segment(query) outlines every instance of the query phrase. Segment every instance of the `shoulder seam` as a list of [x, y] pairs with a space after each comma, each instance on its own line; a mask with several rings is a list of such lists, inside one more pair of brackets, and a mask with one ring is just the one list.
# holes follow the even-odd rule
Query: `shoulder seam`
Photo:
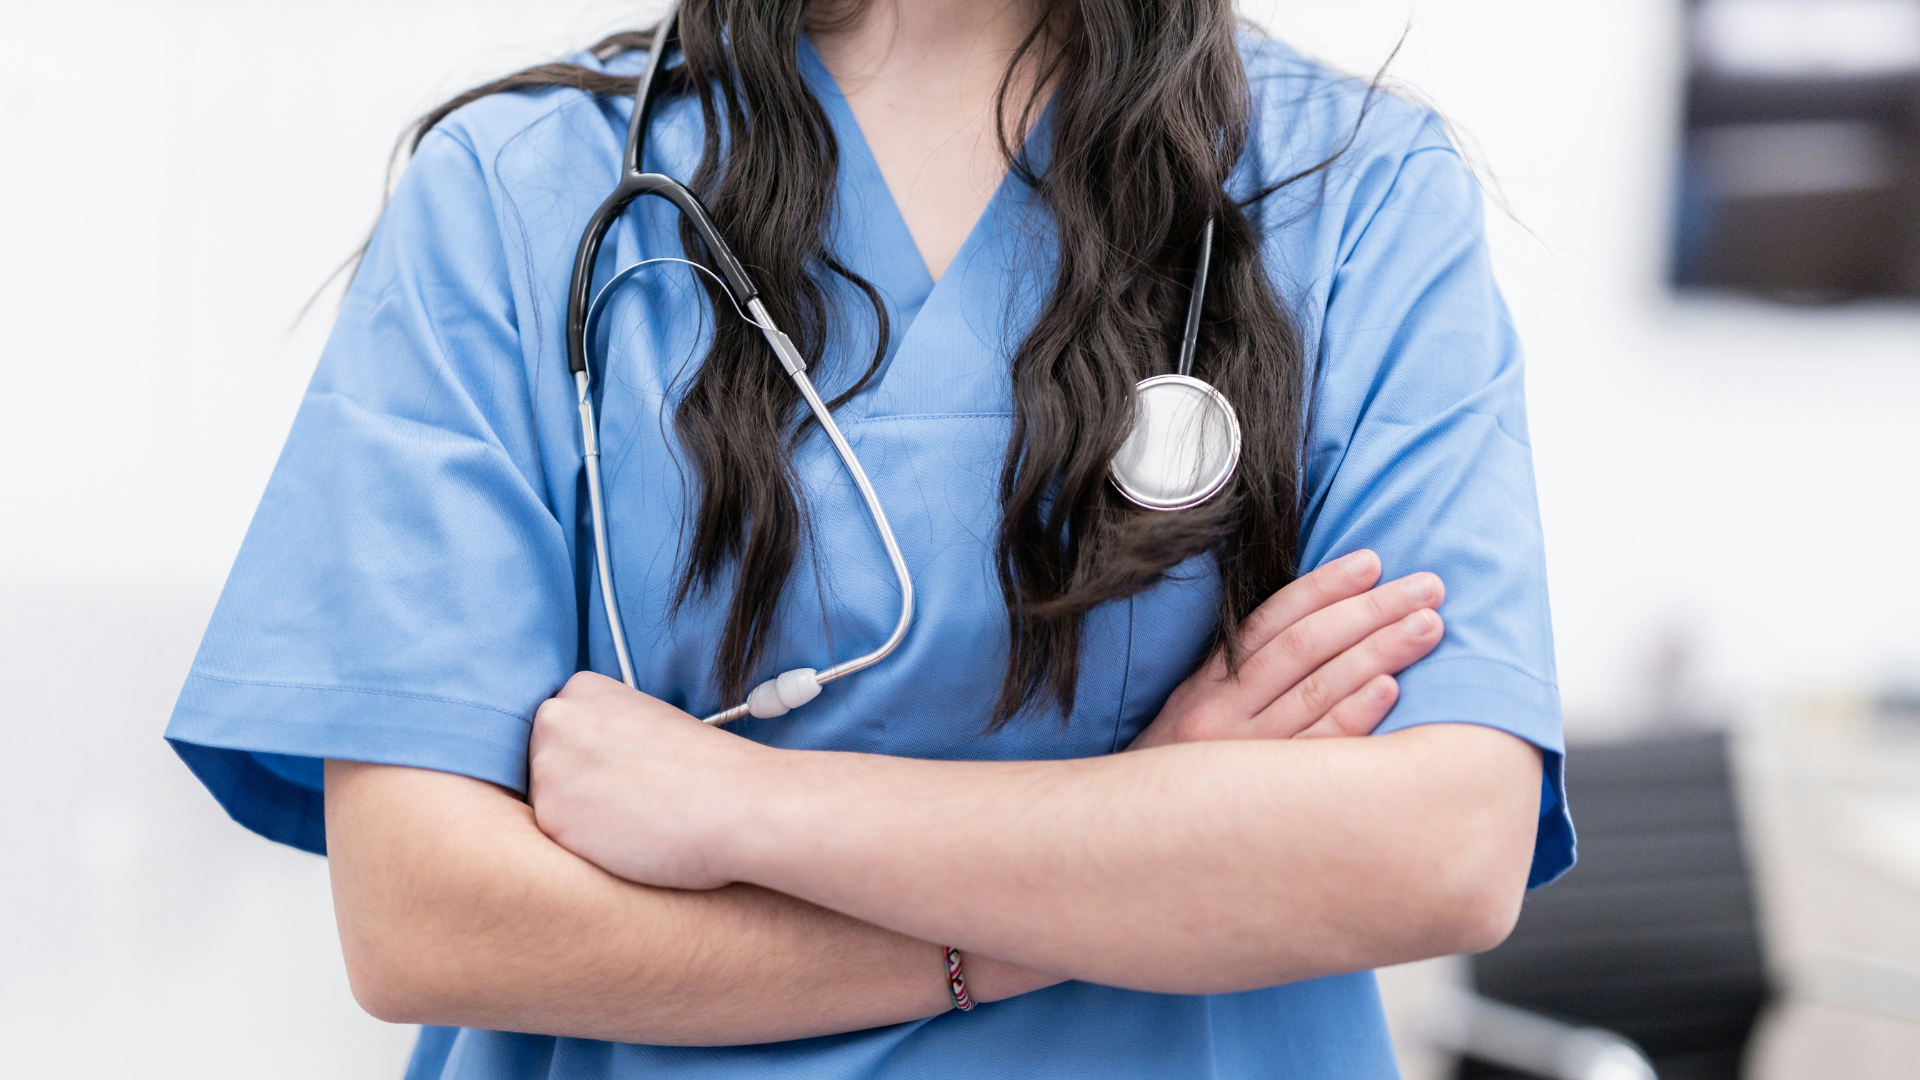
[[1433, 658], [1421, 662], [1420, 666], [1430, 668], [1451, 664], [1471, 662], [1489, 664], [1507, 669], [1541, 687], [1559, 693], [1558, 681], [1546, 679], [1511, 662], [1493, 657], [1473, 655], [1453, 655]]
[[[464, 135], [444, 127], [444, 119], [441, 125], [437, 125], [426, 133], [422, 138], [422, 144], [437, 135], [442, 136], [456, 143], [472, 159], [477, 168], [482, 165], [478, 151]], [[415, 153], [409, 157], [409, 161], [418, 153], [417, 148]]]
[[1367, 213], [1365, 221], [1359, 225], [1353, 237], [1352, 247], [1341, 255], [1333, 269], [1335, 274], [1342, 271], [1391, 199], [1404, 177], [1408, 163], [1420, 155], [1432, 152], [1440, 152], [1450, 154], [1465, 163], [1457, 149], [1449, 145], [1413, 147], [1403, 152], [1394, 165], [1394, 174], [1381, 198]]
[[451, 113], [429, 132], [429, 136], [436, 133], [446, 134], [468, 150], [478, 164], [481, 159], [480, 151], [461, 135], [445, 126], [461, 113], [491, 98], [507, 94], [527, 96], [551, 96], [553, 100], [536, 114], [517, 126], [502, 133], [498, 141], [503, 146], [519, 138], [535, 127], [550, 120], [557, 113], [583, 99], [591, 104], [595, 96], [583, 90], [566, 86], [540, 86], [501, 91], [497, 94], [476, 100]]

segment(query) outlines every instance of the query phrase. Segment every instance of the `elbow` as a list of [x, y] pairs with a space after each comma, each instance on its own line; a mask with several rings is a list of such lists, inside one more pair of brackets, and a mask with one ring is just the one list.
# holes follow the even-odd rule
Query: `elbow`
[[1431, 956], [1481, 953], [1499, 946], [1512, 932], [1520, 915], [1532, 859], [1532, 829], [1521, 834], [1516, 830], [1482, 830], [1472, 843], [1460, 843], [1444, 868], [1435, 868], [1428, 876], [1427, 908], [1429, 915], [1430, 947], [1425, 951]]
[[1503, 881], [1483, 886], [1455, 903], [1447, 931], [1450, 940], [1443, 954], [1476, 954], [1491, 950], [1506, 940], [1517, 923], [1525, 891], [1524, 880], [1517, 884]]
[[506, 969], [525, 957], [528, 910], [543, 883], [525, 868], [526, 837], [538, 836], [526, 807], [509, 794], [483, 782], [424, 770], [328, 761], [326, 776], [328, 863], [338, 938], [351, 993], [366, 1013], [389, 1023], [512, 1027], [525, 971]]
[[364, 964], [357, 965], [350, 963], [347, 969], [349, 985], [353, 998], [363, 1011], [373, 1018], [389, 1024], [417, 1024], [426, 1022], [421, 1016], [415, 997], [387, 973], [373, 970]]
[[477, 1018], [497, 1018], [487, 979], [470, 965], [460, 964], [460, 957], [480, 954], [431, 939], [431, 928], [419, 928], [421, 932], [408, 941], [398, 933], [376, 938], [348, 934], [343, 927], [341, 938], [349, 987], [355, 1002], [369, 1015], [388, 1024], [474, 1026]]
[[1451, 768], [1433, 769], [1435, 801], [1424, 818], [1430, 827], [1415, 831], [1424, 857], [1413, 860], [1425, 889], [1409, 889], [1409, 895], [1422, 897], [1429, 937], [1423, 950], [1427, 956], [1471, 954], [1489, 951], [1507, 939], [1518, 921], [1532, 865], [1540, 802], [1542, 758], [1531, 746], [1504, 733], [1465, 725], [1436, 725], [1425, 737], [1452, 751]]
[[483, 971], [488, 957], [496, 955], [495, 943], [468, 921], [453, 914], [463, 910], [432, 894], [409, 893], [404, 896], [378, 890], [345, 890], [335, 887], [335, 911], [341, 951], [351, 993], [362, 1010], [386, 1023], [470, 1026], [460, 1023], [484, 1005], [489, 982]]
[[441, 1021], [442, 1004], [432, 982], [421, 974], [432, 966], [410, 952], [400, 934], [370, 934], [341, 920], [340, 936], [350, 990], [357, 1004], [373, 1018], [392, 1024], [433, 1024]]
[[1445, 956], [1475, 954], [1491, 950], [1507, 939], [1517, 922], [1524, 893], [1524, 878], [1516, 880], [1506, 873], [1479, 876], [1471, 881], [1464, 872], [1453, 879], [1428, 877], [1424, 888], [1407, 888], [1402, 925], [1412, 932], [1396, 946], [1387, 946], [1392, 955], [1386, 962], [1395, 963]]

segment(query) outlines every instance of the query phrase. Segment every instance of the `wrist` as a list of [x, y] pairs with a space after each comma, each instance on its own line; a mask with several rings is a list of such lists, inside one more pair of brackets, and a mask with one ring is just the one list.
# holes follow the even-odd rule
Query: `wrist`
[[1192, 710], [1174, 702], [1170, 702], [1140, 733], [1128, 746], [1127, 750], [1140, 750], [1200, 740], [1189, 731], [1194, 721]]
[[977, 1003], [999, 1001], [1018, 996], [1066, 981], [1060, 977], [1037, 971], [980, 954], [963, 953], [966, 982], [970, 996]]
[[808, 752], [780, 749], [752, 742], [727, 771], [715, 818], [712, 846], [716, 868], [730, 880], [766, 886], [779, 856], [789, 851], [796, 842], [796, 824], [801, 805], [793, 795], [806, 787], [803, 780], [796, 783], [796, 774], [804, 771]]

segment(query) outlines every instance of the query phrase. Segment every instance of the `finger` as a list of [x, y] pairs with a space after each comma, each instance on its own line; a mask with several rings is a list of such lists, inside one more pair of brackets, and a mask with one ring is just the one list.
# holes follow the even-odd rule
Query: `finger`
[[1253, 720], [1267, 737], [1291, 737], [1302, 733], [1377, 676], [1397, 674], [1432, 651], [1444, 636], [1444, 621], [1430, 609], [1420, 608], [1389, 626], [1375, 631], [1302, 679]]
[[[1416, 573], [1313, 612], [1285, 629], [1243, 663], [1238, 680], [1239, 702], [1250, 715], [1267, 707], [1334, 658], [1365, 639], [1369, 634], [1394, 624], [1417, 610], [1437, 607], [1444, 598], [1444, 586], [1436, 574]], [[1364, 678], [1326, 698], [1303, 722], [1310, 722], [1359, 684]]]
[[547, 738], [548, 732], [548, 722], [552, 717], [552, 702], [556, 699], [549, 699], [537, 708], [529, 738], [529, 759], [537, 758]]
[[1391, 711], [1398, 698], [1398, 682], [1390, 675], [1381, 674], [1374, 677], [1358, 690], [1337, 704], [1325, 715], [1294, 738], [1347, 737], [1364, 736], [1372, 733]]
[[1381, 561], [1373, 551], [1362, 549], [1326, 564], [1290, 583], [1264, 602], [1242, 621], [1238, 633], [1240, 646], [1248, 654], [1256, 652], [1283, 630], [1309, 615], [1330, 605], [1363, 593], [1375, 585], [1381, 572]]
[[589, 670], [583, 670], [572, 675], [555, 696], [561, 698], [581, 697], [625, 688], [623, 683]]
[[565, 745], [572, 723], [581, 716], [582, 704], [578, 696], [569, 697], [564, 690], [543, 702], [537, 707], [529, 739], [529, 762], [538, 760], [547, 749], [556, 744]]

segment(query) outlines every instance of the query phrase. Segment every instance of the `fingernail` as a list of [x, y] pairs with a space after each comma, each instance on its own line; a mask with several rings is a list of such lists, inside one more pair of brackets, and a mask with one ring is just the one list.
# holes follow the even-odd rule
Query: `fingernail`
[[1410, 597], [1421, 603], [1432, 603], [1439, 595], [1439, 583], [1437, 577], [1429, 573], [1420, 573], [1408, 579], [1406, 588]]
[[1392, 678], [1377, 678], [1372, 681], [1368, 689], [1368, 696], [1374, 700], [1380, 700], [1388, 697], [1394, 684]]
[[1340, 561], [1345, 572], [1356, 577], [1365, 576], [1372, 571], [1374, 555], [1370, 550], [1362, 549], [1343, 557]]
[[1424, 637], [1432, 631], [1438, 624], [1438, 616], [1430, 610], [1424, 609], [1413, 613], [1406, 618], [1403, 624], [1409, 636], [1416, 639]]

